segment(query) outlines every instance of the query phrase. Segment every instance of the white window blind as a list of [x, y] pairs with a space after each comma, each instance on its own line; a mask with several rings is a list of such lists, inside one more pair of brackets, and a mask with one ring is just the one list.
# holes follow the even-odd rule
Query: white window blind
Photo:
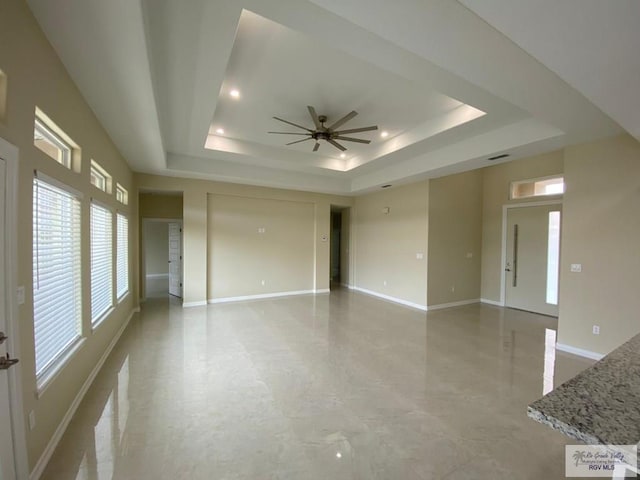
[[92, 325], [95, 326], [112, 306], [113, 289], [112, 258], [112, 213], [106, 208], [93, 202], [91, 202], [91, 225], [91, 313]]
[[42, 179], [34, 178], [33, 189], [33, 285], [35, 360], [36, 377], [39, 384], [62, 364], [66, 355], [81, 338], [81, 259], [80, 236], [80, 201], [77, 196]]
[[122, 214], [118, 214], [117, 219], [117, 297], [120, 298], [128, 292], [129, 286], [128, 261], [128, 218]]

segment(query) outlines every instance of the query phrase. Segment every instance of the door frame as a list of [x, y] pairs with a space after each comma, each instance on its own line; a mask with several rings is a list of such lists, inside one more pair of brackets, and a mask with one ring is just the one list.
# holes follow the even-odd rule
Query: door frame
[[[508, 234], [507, 229], [507, 218], [509, 209], [520, 208], [555, 205], [563, 205], [563, 199], [555, 199], [555, 200], [524, 202], [508, 204], [504, 204], [502, 208], [502, 243], [501, 247], [500, 292], [500, 306], [506, 306], [506, 286], [505, 275], [507, 251], [507, 238]], [[562, 227], [562, 219], [561, 221], [561, 229]]]
[[[183, 225], [183, 218], [168, 218], [146, 217], [142, 217], [140, 233], [141, 248], [140, 249], [140, 263], [141, 267], [140, 269], [141, 273], [140, 277], [141, 281], [141, 295], [140, 301], [143, 302], [147, 299], [146, 270], [146, 248], [145, 227], [147, 223], [179, 223]], [[184, 268], [183, 270], [183, 276], [184, 274]]]
[[[0, 137], [0, 156], [6, 163], [5, 206], [5, 281], [7, 293], [6, 300], [7, 327], [10, 337], [7, 341], [8, 347], [15, 358], [21, 358], [19, 335], [19, 329], [17, 299], [17, 214], [17, 197], [19, 149], [15, 146]], [[17, 478], [29, 478], [26, 442], [26, 434], [24, 418], [21, 375], [22, 361], [8, 370], [9, 390], [9, 401], [11, 412], [12, 433], [14, 449], [15, 468]]]

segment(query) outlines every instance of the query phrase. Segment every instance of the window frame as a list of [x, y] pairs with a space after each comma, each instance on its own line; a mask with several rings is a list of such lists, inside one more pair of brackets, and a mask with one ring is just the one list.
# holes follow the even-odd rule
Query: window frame
[[[82, 346], [85, 340], [82, 323], [83, 298], [82, 293], [82, 234], [81, 230], [82, 220], [82, 194], [71, 187], [36, 170], [32, 182], [33, 194], [32, 215], [33, 231], [32, 244], [33, 312], [35, 356], [34, 372], [36, 379], [36, 392], [39, 397], [51, 382], [68, 363], [70, 359]], [[57, 192], [71, 201], [71, 212], [67, 212], [73, 222], [69, 230], [69, 222], [61, 218], [57, 223], [49, 223], [50, 228], [58, 228], [58, 233], [66, 228], [71, 237], [71, 242], [57, 242], [71, 247], [73, 256], [68, 262], [65, 269], [72, 278], [72, 290], [62, 297], [50, 291], [43, 298], [38, 299], [41, 283], [40, 252], [42, 233], [40, 229], [47, 219], [42, 217], [40, 207], [40, 188], [48, 188], [53, 194]], [[62, 305], [69, 304], [68, 296], [72, 298], [73, 310], [72, 323], [66, 324], [67, 328], [72, 324], [75, 335], [66, 340], [65, 346], [58, 346], [58, 350], [42, 365], [38, 366], [38, 323], [45, 323], [38, 320], [39, 310], [38, 304], [45, 299], [49, 308], [51, 300], [59, 300]], [[49, 320], [47, 324], [54, 324], [62, 319], [68, 319], [68, 312], [61, 316], [58, 308], [52, 311], [58, 313], [58, 319]], [[52, 309], [46, 308], [46, 314], [51, 315]], [[53, 267], [60, 273], [59, 263]], [[51, 258], [50, 251], [45, 256]], [[59, 281], [59, 273], [54, 277]], [[49, 234], [50, 239], [52, 234], [50, 229]], [[64, 282], [65, 286], [70, 282]], [[41, 328], [47, 328], [44, 324]], [[51, 335], [45, 337], [50, 339]]]
[[[129, 295], [130, 289], [129, 253], [129, 217], [123, 212], [116, 212], [116, 289], [115, 287], [117, 301], [120, 302]], [[125, 258], [123, 262], [125, 271], [124, 272], [124, 276], [126, 280], [126, 287], [121, 291], [120, 287], [121, 269], [121, 245], [125, 246], [124, 254]], [[122, 244], [121, 243], [121, 226], [120, 221], [121, 217], [126, 223], [126, 235]]]
[[[72, 156], [74, 147], [60, 135], [53, 130], [43, 119], [36, 115], [34, 122], [34, 146], [40, 151], [59, 164], [71, 170], [72, 168]], [[62, 152], [62, 160], [53, 157], [36, 144], [35, 134], [36, 132], [43, 136], [48, 142], [52, 144]]]
[[[529, 199], [534, 198], [560, 196], [564, 195], [565, 189], [564, 174], [557, 174], [548, 176], [521, 180], [511, 181], [509, 188], [509, 199], [514, 200]], [[536, 184], [538, 183], [558, 179], [562, 180], [563, 190], [561, 193], [542, 193], [536, 194], [535, 191]], [[516, 195], [517, 187], [527, 184], [532, 184], [533, 194]]]
[[[110, 194], [111, 192], [112, 177], [99, 163], [92, 159], [90, 166], [90, 182], [94, 187], [103, 192]], [[93, 180], [94, 176], [100, 179], [102, 185], [95, 184]]]
[[128, 205], [128, 193], [127, 189], [123, 187], [120, 183], [116, 182], [116, 201], [124, 205]]
[[[104, 322], [114, 308], [114, 279], [113, 270], [114, 255], [113, 242], [114, 214], [111, 208], [107, 205], [92, 198], [89, 206], [90, 214], [89, 225], [90, 231], [89, 233], [90, 239], [89, 260], [90, 264], [90, 307], [91, 327], [94, 330]], [[98, 265], [94, 265], [94, 247], [96, 238], [94, 238], [94, 208], [108, 213], [109, 219], [108, 231], [102, 239], [103, 241], [108, 239], [108, 259], [107, 261], [108, 269], [100, 273], [106, 273], [107, 278], [94, 279], [94, 273], [98, 271]], [[94, 300], [102, 296], [99, 291], [93, 291], [99, 285], [108, 285], [108, 305], [94, 312]], [[100, 280], [99, 284], [96, 280]]]

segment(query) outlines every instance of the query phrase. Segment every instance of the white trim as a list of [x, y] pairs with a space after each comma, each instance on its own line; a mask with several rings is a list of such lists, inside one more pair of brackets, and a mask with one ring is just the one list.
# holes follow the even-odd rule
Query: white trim
[[502, 223], [502, 237], [501, 260], [501, 265], [500, 274], [501, 278], [500, 285], [500, 302], [501, 306], [506, 306], [506, 289], [505, 274], [506, 264], [507, 236], [507, 217], [508, 209], [517, 208], [521, 208], [563, 204], [562, 197], [560, 199], [530, 202], [523, 202], [507, 204], [503, 204]]
[[389, 301], [413, 308], [423, 311], [427, 311], [427, 306], [419, 304], [402, 299], [369, 290], [354, 286], [353, 290], [366, 294], [381, 298]]
[[430, 305], [427, 306], [427, 311], [437, 310], [455, 307], [473, 304], [480, 303], [480, 299], [469, 299], [465, 300], [447, 303], [442, 304]]
[[502, 303], [499, 301], [490, 300], [490, 299], [481, 298], [480, 301], [482, 303], [491, 305], [495, 306], [504, 307], [504, 303]]
[[144, 277], [148, 280], [151, 279], [168, 279], [169, 277], [169, 273], [165, 273], [167, 274], [148, 274]]
[[330, 293], [330, 289], [326, 288], [328, 289], [319, 289], [314, 291], [313, 293], [317, 294], [321, 294]]
[[205, 300], [203, 301], [183, 302], [182, 307], [184, 308], [188, 308], [201, 306], [205, 306], [207, 305], [207, 301]]
[[[5, 183], [5, 257], [4, 262], [5, 266], [6, 312], [0, 313], [7, 315], [6, 320], [7, 332], [10, 336], [7, 346], [15, 358], [21, 358], [20, 343], [18, 339], [17, 271], [17, 241], [18, 209], [17, 196], [19, 149], [15, 146], [0, 137], [0, 157], [6, 162]], [[25, 365], [21, 362], [8, 370], [9, 396], [16, 478], [25, 478], [28, 474], [28, 463], [26, 443], [26, 431], [24, 419], [24, 410], [21, 369]]]
[[29, 476], [29, 480], [35, 480], [39, 479], [66, 430], [76, 411], [94, 380], [123, 333], [135, 313], [139, 311], [138, 307], [132, 309], [131, 313], [115, 335], [83, 384], [61, 421]]
[[562, 351], [583, 357], [595, 360], [601, 360], [605, 355], [599, 353], [560, 343], [556, 343], [556, 350]]
[[299, 291], [295, 291], [277, 292], [273, 293], [252, 295], [231, 297], [226, 297], [213, 299], [209, 299], [207, 303], [211, 304], [224, 303], [231, 302], [252, 300], [288, 296], [303, 295], [307, 294], [322, 293], [328, 293], [330, 290], [323, 291], [325, 290], [303, 290]]

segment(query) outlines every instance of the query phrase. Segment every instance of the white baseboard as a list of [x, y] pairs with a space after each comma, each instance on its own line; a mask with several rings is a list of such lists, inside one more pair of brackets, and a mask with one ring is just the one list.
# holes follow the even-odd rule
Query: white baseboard
[[169, 274], [167, 273], [165, 274], [148, 274], [146, 275], [146, 279], [167, 279], [169, 278]]
[[468, 299], [470, 300], [465, 300], [447, 303], [442, 304], [430, 305], [427, 306], [427, 311], [437, 310], [467, 305], [479, 303], [481, 299]]
[[481, 298], [480, 301], [482, 303], [495, 306], [504, 307], [505, 305], [499, 301], [492, 300], [484, 298]]
[[309, 294], [320, 293], [326, 293], [330, 291], [327, 289], [325, 290], [311, 290], [291, 291], [262, 294], [251, 295], [210, 299], [208, 301], [209, 304], [225, 303], [232, 302], [242, 301], [271, 298], [289, 296]]
[[199, 301], [187, 302], [183, 302], [182, 307], [185, 308], [196, 307], [201, 306], [205, 306], [207, 305], [207, 301], [206, 300], [204, 301]]
[[85, 395], [113, 349], [135, 313], [141, 310], [138, 308], [134, 308], [126, 320], [115, 335], [83, 384], [61, 421], [29, 476], [29, 480], [38, 480], [42, 474], [62, 437]]
[[595, 360], [601, 360], [605, 355], [599, 353], [560, 343], [556, 343], [556, 350], [558, 350], [576, 355]]
[[319, 294], [330, 293], [330, 289], [326, 288], [328, 289], [321, 289], [315, 290], [315, 292], [313, 293]]
[[369, 290], [354, 286], [352, 289], [359, 292], [374, 296], [396, 303], [403, 305], [423, 311], [427, 311], [427, 306], [419, 304], [402, 299], [394, 297], [377, 292]]

